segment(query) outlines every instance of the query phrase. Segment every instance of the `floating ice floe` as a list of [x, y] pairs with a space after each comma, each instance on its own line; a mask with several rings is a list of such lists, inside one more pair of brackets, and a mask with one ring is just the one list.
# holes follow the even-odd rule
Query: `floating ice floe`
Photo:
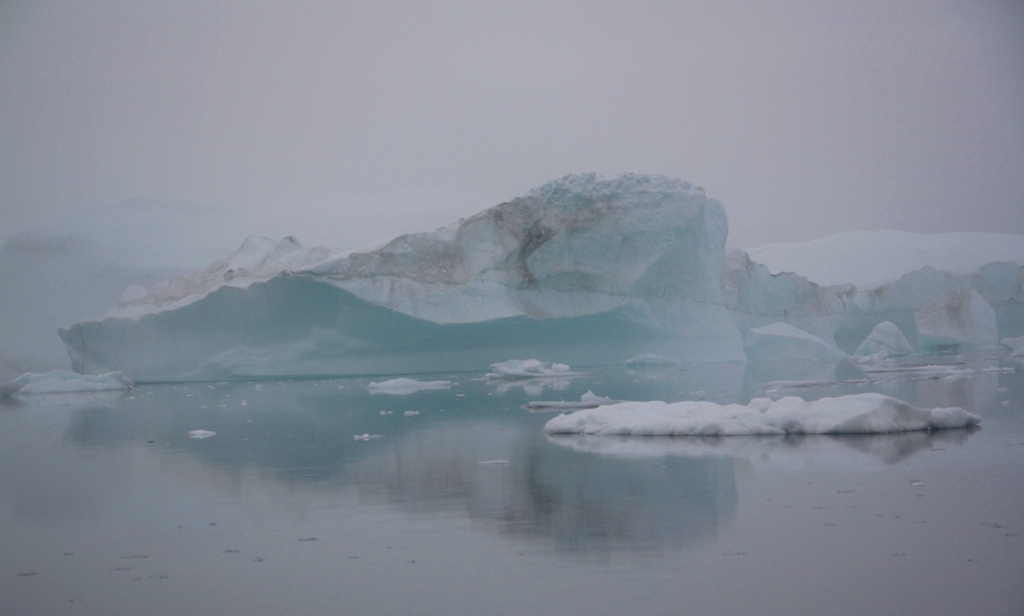
[[635, 367], [676, 366], [681, 364], [678, 360], [666, 357], [660, 355], [647, 353], [635, 356], [625, 362], [626, 366]]
[[980, 423], [981, 417], [958, 407], [921, 409], [894, 398], [874, 393], [865, 393], [808, 401], [795, 397], [786, 397], [774, 402], [767, 398], [756, 398], [747, 405], [732, 404], [724, 406], [704, 401], [668, 403], [660, 401], [644, 402], [629, 402], [583, 410], [553, 418], [543, 427], [547, 434], [578, 434], [644, 436], [726, 436], [794, 434], [873, 434], [911, 431], [962, 428]]
[[523, 379], [580, 376], [585, 373], [571, 371], [570, 366], [565, 364], [543, 362], [536, 359], [519, 360], [513, 359], [490, 365], [493, 371], [484, 375], [485, 380]]
[[609, 398], [595, 395], [589, 390], [582, 395], [580, 401], [530, 401], [523, 405], [523, 408], [532, 411], [553, 411], [571, 409], [583, 409], [594, 408], [604, 405], [616, 404], [622, 402]]
[[365, 433], [361, 435], [354, 435], [354, 441], [366, 441], [378, 439], [383, 438], [383, 435]]
[[455, 385], [450, 381], [418, 381], [414, 379], [406, 378], [397, 378], [382, 382], [371, 382], [366, 388], [373, 394], [381, 393], [381, 394], [404, 395], [418, 392], [418, 391], [447, 389]]
[[0, 397], [8, 397], [16, 395], [42, 394], [75, 393], [114, 391], [130, 389], [135, 384], [121, 372], [111, 372], [99, 375], [84, 375], [62, 370], [55, 370], [44, 374], [32, 373], [23, 374], [0, 388]]
[[217, 432], [201, 429], [189, 431], [187, 437], [195, 439], [203, 439], [212, 437], [216, 436]]

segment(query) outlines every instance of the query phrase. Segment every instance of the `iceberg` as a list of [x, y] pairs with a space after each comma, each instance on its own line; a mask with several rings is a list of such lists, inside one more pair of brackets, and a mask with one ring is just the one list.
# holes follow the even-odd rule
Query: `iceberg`
[[880, 356], [884, 358], [913, 354], [913, 349], [899, 328], [889, 320], [878, 324], [856, 350], [856, 354], [860, 356]]
[[582, 373], [572, 371], [570, 366], [566, 364], [542, 362], [536, 359], [520, 360], [513, 360], [491, 364], [492, 372], [484, 375], [485, 380], [557, 378], [561, 378], [573, 376], [580, 376]]
[[722, 299], [720, 283], [727, 226], [724, 208], [697, 186], [667, 177], [627, 174], [608, 179], [590, 175], [570, 175], [438, 231], [401, 236], [378, 247], [356, 250], [305, 249], [293, 237], [277, 242], [253, 237], [229, 258], [193, 274], [169, 280], [146, 293], [131, 292], [101, 320], [80, 322], [59, 331], [76, 371], [90, 373], [120, 368], [138, 381], [212, 380], [281, 376], [392, 374], [465, 370], [502, 361], [515, 351], [528, 356], [552, 355], [576, 364], [615, 363], [648, 352], [679, 360], [713, 362], [745, 360], [740, 334]]
[[921, 409], [894, 398], [877, 393], [865, 393], [808, 401], [792, 396], [773, 401], [767, 398], [755, 398], [747, 405], [734, 404], [724, 405], [703, 401], [669, 403], [658, 401], [621, 403], [559, 415], [545, 424], [544, 432], [548, 434], [570, 434], [640, 436], [733, 436], [799, 434], [874, 434], [970, 427], [981, 422], [980, 416], [957, 407]]
[[948, 345], [965, 346], [995, 346], [998, 340], [995, 311], [975, 290], [961, 290], [938, 295], [920, 305], [915, 312], [919, 344], [928, 350], [939, 349]]
[[373, 394], [407, 395], [421, 391], [449, 389], [454, 384], [450, 381], [420, 381], [408, 378], [398, 378], [380, 382], [371, 382], [367, 387], [368, 391]]
[[106, 392], [131, 389], [135, 383], [120, 372], [114, 372], [98, 375], [89, 375], [79, 374], [63, 370], [55, 370], [44, 374], [34, 373], [26, 373], [0, 387], [0, 398], [19, 395]]
[[822, 359], [831, 360], [843, 358], [847, 355], [834, 345], [814, 335], [782, 322], [777, 322], [766, 326], [749, 330], [745, 342], [745, 347], [748, 357], [754, 360]]
[[[76, 372], [94, 374], [118, 370], [141, 382], [402, 374], [475, 371], [519, 357], [546, 357], [577, 366], [616, 365], [717, 363], [787, 359], [835, 360], [858, 352], [879, 325], [889, 321], [901, 332], [912, 353], [991, 347], [1001, 338], [1024, 335], [1024, 236], [967, 233], [927, 236], [884, 231], [846, 234], [801, 245], [774, 245], [748, 251], [725, 251], [728, 224], [723, 206], [690, 183], [662, 176], [625, 174], [610, 178], [584, 174], [566, 176], [449, 226], [354, 249], [307, 248], [291, 235], [279, 241], [253, 236], [227, 258], [146, 288], [131, 285], [102, 319], [82, 320], [58, 331]], [[507, 378], [515, 368], [507, 367], [490, 373]]]

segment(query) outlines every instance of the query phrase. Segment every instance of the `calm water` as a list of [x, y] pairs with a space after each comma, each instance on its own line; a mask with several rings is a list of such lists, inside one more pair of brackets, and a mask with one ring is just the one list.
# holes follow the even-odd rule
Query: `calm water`
[[[127, 395], [42, 397], [0, 404], [0, 613], [5, 615], [110, 614], [763, 614], [1024, 614], [1024, 367], [995, 358], [963, 358], [975, 376], [953, 380], [892, 373], [869, 379], [850, 365], [805, 363], [656, 369], [597, 368], [584, 378], [494, 385], [475, 380], [480, 374], [418, 375], [421, 380], [452, 379], [456, 387], [401, 396], [368, 393], [368, 379], [140, 386]], [[807, 399], [876, 390], [922, 406], [963, 406], [984, 416], [980, 430], [870, 437], [676, 439], [546, 438], [540, 428], [553, 415], [522, 410], [528, 400], [572, 400], [588, 390], [614, 398], [745, 402], [755, 395], [799, 395]], [[204, 440], [187, 438], [196, 428], [218, 432]], [[770, 385], [771, 381], [812, 381], [817, 385]]]

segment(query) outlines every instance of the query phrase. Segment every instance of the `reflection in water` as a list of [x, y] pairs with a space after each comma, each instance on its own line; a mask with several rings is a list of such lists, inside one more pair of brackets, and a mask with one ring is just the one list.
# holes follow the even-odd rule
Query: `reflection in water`
[[[751, 466], [771, 464], [800, 465], [813, 461], [817, 464], [862, 466], [866, 463], [877, 462], [893, 464], [903, 461], [921, 451], [964, 444], [972, 433], [980, 429], [973, 425], [967, 429], [907, 432], [890, 434], [840, 435], [730, 436], [706, 437], [645, 437], [582, 435], [546, 435], [549, 441], [574, 451], [628, 458], [660, 457], [667, 456], [699, 459], [712, 456], [742, 459]], [[852, 451], [859, 455], [847, 455]]]
[[[753, 613], [768, 603], [787, 613], [820, 613], [835, 605], [852, 606], [855, 613], [965, 613], [982, 604], [988, 613], [1020, 614], [1022, 496], [1016, 489], [1024, 443], [1024, 373], [985, 372], [989, 365], [968, 360], [974, 376], [957, 380], [896, 378], [867, 384], [920, 406], [961, 405], [984, 415], [982, 429], [887, 435], [688, 438], [546, 437], [540, 429], [551, 416], [520, 409], [532, 396], [577, 401], [586, 390], [616, 399], [702, 399], [744, 403], [766, 389], [754, 376], [803, 382], [794, 393], [809, 399], [864, 391], [855, 367], [676, 367], [656, 370], [596, 369], [560, 390], [497, 389], [466, 375], [430, 375], [459, 383], [450, 390], [391, 397], [371, 396], [365, 379], [144, 386], [122, 396], [41, 398], [0, 403], [0, 588], [5, 614], [128, 614], [142, 605], [153, 614], [228, 613], [520, 614], [525, 613]], [[214, 430], [218, 436], [196, 441], [189, 430]], [[355, 441], [353, 435], [382, 434], [379, 440]], [[930, 587], [930, 593], [898, 591]]]
[[[417, 510], [458, 509], [507, 533], [551, 540], [561, 549], [592, 551], [613, 549], [648, 550], [670, 545], [689, 545], [715, 533], [718, 527], [735, 516], [737, 498], [731, 459], [721, 457], [685, 460], [614, 460], [599, 456], [583, 455], [550, 446], [536, 436], [537, 427], [503, 427], [504, 437], [487, 424], [441, 425], [417, 431], [351, 465], [346, 472], [363, 495], [370, 495]], [[496, 454], [508, 464], [490, 464]]]
[[[131, 447], [159, 457], [187, 455], [237, 485], [244, 477], [272, 490], [277, 483], [296, 488], [358, 495], [363, 502], [393, 505], [411, 512], [448, 512], [469, 517], [503, 533], [542, 540], [567, 551], [644, 550], [699, 544], [737, 516], [736, 466], [857, 466], [898, 463], [924, 450], [963, 445], [972, 433], [966, 430], [888, 435], [689, 438], [633, 438], [582, 436], [544, 436], [539, 428], [548, 418], [518, 411], [521, 404], [544, 388], [495, 387], [466, 376], [445, 375], [459, 382], [455, 388], [384, 399], [367, 393], [365, 380], [199, 384], [139, 387], [129, 395], [91, 398], [71, 414], [65, 440], [79, 447]], [[563, 382], [544, 382], [572, 400], [588, 389], [621, 399], [706, 397], [724, 402], [743, 401], [740, 391], [758, 390], [757, 380], [772, 377], [819, 377], [822, 387], [803, 386], [800, 395], [809, 397], [862, 391], [862, 384], [841, 386], [851, 369], [834, 363], [803, 365], [799, 363], [647, 370], [604, 370]], [[976, 381], [987, 378], [980, 366], [976, 380], [906, 379], [887, 382], [892, 394], [912, 402], [976, 407]], [[189, 430], [214, 430], [219, 436], [199, 441], [187, 438]], [[381, 440], [362, 442], [351, 438], [364, 433], [385, 435]], [[36, 399], [21, 405], [52, 406], [53, 400]]]

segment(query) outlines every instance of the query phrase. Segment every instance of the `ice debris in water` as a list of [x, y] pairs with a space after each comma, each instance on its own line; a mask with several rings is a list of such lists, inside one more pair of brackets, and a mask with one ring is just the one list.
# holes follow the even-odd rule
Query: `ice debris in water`
[[880, 394], [865, 393], [808, 401], [795, 397], [786, 397], [774, 402], [767, 398], [756, 398], [747, 405], [733, 404], [723, 405], [702, 401], [668, 403], [659, 401], [643, 402], [627, 402], [578, 411], [553, 418], [544, 427], [545, 433], [641, 436], [720, 436], [806, 434], [871, 434], [926, 430], [961, 428], [978, 424], [982, 420], [979, 416], [957, 407], [921, 409], [900, 400]]
[[447, 389], [455, 385], [450, 381], [418, 381], [414, 379], [406, 378], [398, 378], [380, 382], [371, 382], [366, 388], [373, 394], [381, 394], [404, 395], [427, 390], [438, 390]]
[[84, 375], [62, 370], [54, 370], [45, 374], [33, 373], [26, 373], [0, 387], [0, 397], [8, 397], [18, 395], [97, 392], [123, 390], [130, 389], [135, 384], [121, 372], [111, 372], [99, 375]]
[[188, 437], [195, 439], [203, 439], [212, 437], [216, 435], [216, 432], [202, 429], [188, 431]]
[[551, 410], [551, 411], [567, 409], [581, 409], [594, 408], [604, 405], [615, 404], [621, 402], [610, 398], [595, 395], [592, 391], [589, 390], [582, 395], [580, 401], [531, 401], [526, 403], [523, 408], [533, 411]]
[[365, 433], [361, 435], [354, 435], [354, 441], [366, 441], [378, 439], [383, 438], [383, 435]]
[[517, 379], [525, 379], [555, 377], [579, 376], [585, 373], [571, 371], [570, 366], [565, 364], [543, 362], [536, 359], [519, 360], [513, 359], [503, 362], [495, 363], [491, 365], [493, 371], [484, 375], [486, 380]]

